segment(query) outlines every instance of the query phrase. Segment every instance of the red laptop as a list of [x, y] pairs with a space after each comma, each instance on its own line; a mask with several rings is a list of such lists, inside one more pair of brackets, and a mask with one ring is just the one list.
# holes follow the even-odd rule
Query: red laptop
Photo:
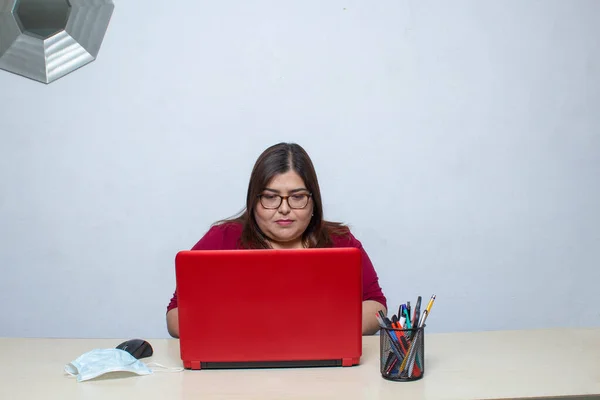
[[176, 277], [178, 297], [180, 339], [180, 352], [184, 367], [190, 369], [319, 366], [351, 366], [359, 363], [362, 352], [362, 271], [360, 250], [355, 248], [330, 248], [326, 249], [181, 251], [176, 255]]

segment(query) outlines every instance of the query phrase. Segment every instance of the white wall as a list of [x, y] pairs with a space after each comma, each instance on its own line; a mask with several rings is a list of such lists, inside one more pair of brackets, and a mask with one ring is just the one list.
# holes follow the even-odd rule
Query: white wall
[[228, 2], [134, 0], [118, 2], [97, 61], [47, 86], [0, 70], [0, 305], [0, 336], [167, 337], [163, 314], [174, 288], [174, 254], [193, 245], [215, 220], [232, 215], [242, 207], [251, 166], [264, 147], [279, 141], [297, 141], [311, 153], [319, 174], [328, 218], [348, 222], [371, 256], [391, 306], [436, 292], [438, 298], [427, 327], [433, 332], [600, 325], [597, 294], [600, 257], [600, 1], [389, 1], [328, 0]]

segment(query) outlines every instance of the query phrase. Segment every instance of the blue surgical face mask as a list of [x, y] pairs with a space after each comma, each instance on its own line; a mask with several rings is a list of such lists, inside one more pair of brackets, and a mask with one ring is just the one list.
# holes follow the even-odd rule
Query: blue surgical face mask
[[130, 353], [119, 349], [95, 349], [84, 354], [65, 366], [65, 370], [69, 375], [76, 376], [78, 382], [89, 380], [110, 372], [117, 372], [117, 371], [134, 373], [138, 375], [149, 375], [153, 372], [147, 365], [133, 357]]

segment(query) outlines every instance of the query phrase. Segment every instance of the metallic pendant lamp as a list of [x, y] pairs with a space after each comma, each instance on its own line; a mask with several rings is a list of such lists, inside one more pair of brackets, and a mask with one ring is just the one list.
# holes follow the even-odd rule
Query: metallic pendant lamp
[[0, 0], [0, 68], [13, 73], [45, 83], [54, 81], [95, 60], [98, 54], [114, 8], [113, 0]]

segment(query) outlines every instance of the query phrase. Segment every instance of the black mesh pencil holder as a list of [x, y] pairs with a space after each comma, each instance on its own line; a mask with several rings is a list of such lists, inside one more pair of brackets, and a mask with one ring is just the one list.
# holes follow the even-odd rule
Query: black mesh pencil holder
[[411, 329], [381, 328], [380, 335], [380, 371], [383, 378], [394, 381], [414, 381], [422, 378], [425, 370], [424, 347], [424, 326], [420, 328]]

